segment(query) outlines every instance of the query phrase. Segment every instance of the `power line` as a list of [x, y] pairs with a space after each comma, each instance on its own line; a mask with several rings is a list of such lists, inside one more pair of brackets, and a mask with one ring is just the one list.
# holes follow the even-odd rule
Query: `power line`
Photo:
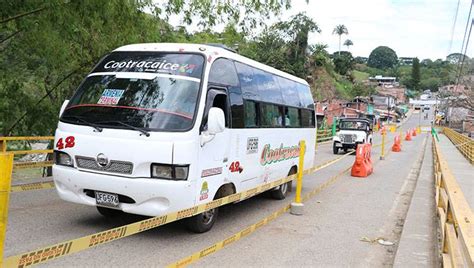
[[[469, 30], [469, 33], [467, 38], [466, 45], [464, 49], [464, 53], [462, 54], [466, 55], [468, 46], [469, 46], [469, 43], [472, 30], [472, 27], [474, 23], [474, 18], [473, 20], [472, 18], [471, 23]], [[461, 78], [462, 72], [462, 71], [464, 64], [466, 56], [463, 56], [463, 60], [462, 60], [459, 72], [458, 81], [457, 79], [457, 84], [459, 84]]]
[[452, 45], [454, 37], [454, 32], [457, 20], [458, 13], [460, 4], [460, 0], [458, 0], [458, 1], [455, 14], [453, 25], [451, 31], [451, 36], [448, 51], [447, 55], [449, 55], [451, 52]]
[[[462, 66], [464, 62], [465, 58], [465, 54], [463, 54], [463, 50], [464, 52], [466, 38], [469, 25], [469, 22], [471, 22], [471, 30], [472, 28], [471, 15], [473, 4], [474, 6], [474, 0], [472, 0], [471, 3], [468, 15], [465, 29], [464, 34], [463, 40], [460, 53], [461, 54], [458, 60], [458, 76], [456, 80], [456, 84], [459, 84], [459, 80], [460, 80]], [[470, 37], [470, 32], [469, 35]]]

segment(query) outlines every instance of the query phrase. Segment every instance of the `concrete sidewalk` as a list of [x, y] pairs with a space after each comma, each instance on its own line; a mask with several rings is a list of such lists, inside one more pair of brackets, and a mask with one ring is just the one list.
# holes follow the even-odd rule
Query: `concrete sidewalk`
[[444, 158], [448, 163], [448, 165], [457, 182], [461, 188], [467, 201], [472, 209], [474, 208], [474, 166], [468, 161], [448, 138], [444, 135], [439, 135], [439, 147], [442, 154]]

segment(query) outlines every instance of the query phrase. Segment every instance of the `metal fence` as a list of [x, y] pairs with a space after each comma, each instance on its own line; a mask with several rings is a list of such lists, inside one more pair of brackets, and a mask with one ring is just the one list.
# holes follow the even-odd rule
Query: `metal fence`
[[474, 215], [461, 189], [449, 168], [447, 163], [441, 153], [437, 141], [433, 139], [434, 174], [435, 180], [437, 212], [439, 220], [440, 237], [443, 267], [474, 267]]
[[450, 128], [445, 127], [443, 130], [444, 134], [449, 138], [461, 153], [469, 160], [471, 164], [474, 164], [474, 139], [473, 139], [461, 134], [454, 130]]
[[331, 140], [333, 136], [332, 133], [332, 129], [317, 129], [316, 142], [319, 143], [326, 141]]
[[[14, 156], [32, 154], [49, 154], [53, 153], [53, 149], [43, 149], [31, 150], [33, 149], [26, 150], [8, 149], [15, 146], [7, 146], [10, 145], [18, 145], [22, 143], [28, 143], [32, 141], [50, 141], [54, 140], [54, 136], [29, 136], [27, 137], [0, 137], [0, 153], [6, 153], [8, 152], [14, 154]], [[53, 162], [54, 161], [46, 159], [45, 161], [25, 161], [23, 162], [15, 161], [13, 165], [13, 169], [35, 168], [52, 166]]]

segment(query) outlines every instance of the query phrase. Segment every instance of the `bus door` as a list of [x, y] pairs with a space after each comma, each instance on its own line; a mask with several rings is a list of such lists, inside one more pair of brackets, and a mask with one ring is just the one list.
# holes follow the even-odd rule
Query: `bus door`
[[207, 118], [210, 108], [215, 107], [222, 109], [225, 115], [225, 127], [224, 131], [215, 135], [212, 139], [201, 145], [199, 160], [201, 168], [201, 178], [200, 185], [198, 185], [199, 195], [199, 201], [210, 201], [214, 198], [209, 193], [215, 193], [217, 187], [219, 187], [222, 181], [228, 180], [228, 171], [226, 167], [228, 163], [230, 146], [230, 132], [228, 128], [229, 124], [229, 113], [227, 95], [225, 88], [210, 88], [207, 93], [206, 105], [203, 122], [201, 126], [201, 136], [207, 131]]

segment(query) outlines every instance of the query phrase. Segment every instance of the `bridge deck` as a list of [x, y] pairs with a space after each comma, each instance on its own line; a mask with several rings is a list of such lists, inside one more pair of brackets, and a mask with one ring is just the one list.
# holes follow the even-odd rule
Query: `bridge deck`
[[445, 159], [448, 163], [450, 169], [456, 179], [462, 190], [466, 199], [470, 205], [471, 209], [474, 208], [474, 168], [455, 146], [445, 135], [439, 135], [439, 147]]

